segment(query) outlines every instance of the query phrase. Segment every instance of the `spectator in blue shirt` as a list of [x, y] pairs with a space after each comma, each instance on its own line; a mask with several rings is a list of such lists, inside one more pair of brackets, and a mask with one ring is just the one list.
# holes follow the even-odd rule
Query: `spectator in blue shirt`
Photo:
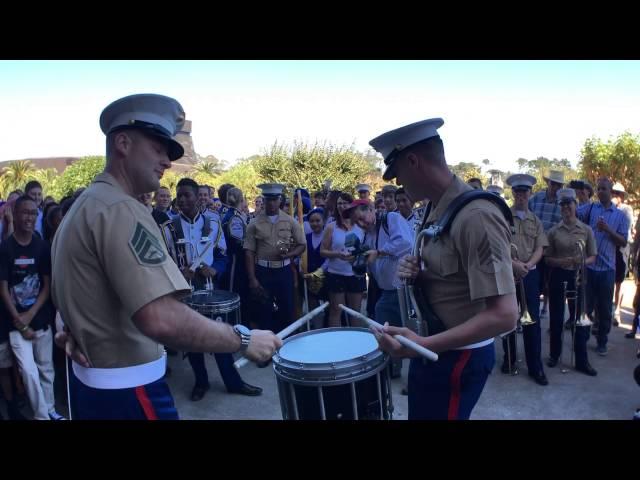
[[616, 266], [616, 252], [619, 247], [624, 247], [627, 243], [629, 227], [629, 222], [625, 214], [612, 203], [612, 190], [613, 184], [609, 178], [599, 178], [597, 185], [597, 193], [599, 201], [581, 207], [578, 213], [581, 220], [592, 228], [596, 241], [598, 253], [595, 262], [587, 267], [587, 312], [595, 311], [598, 321], [597, 334], [597, 353], [602, 356], [608, 354], [607, 345], [608, 335], [611, 327], [613, 298]]

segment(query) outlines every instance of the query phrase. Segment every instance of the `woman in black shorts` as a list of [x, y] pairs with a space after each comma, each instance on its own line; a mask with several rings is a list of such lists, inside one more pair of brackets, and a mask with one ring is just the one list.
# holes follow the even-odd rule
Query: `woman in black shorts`
[[363, 293], [366, 289], [366, 283], [364, 275], [355, 275], [352, 269], [353, 256], [351, 254], [355, 244], [362, 243], [364, 239], [364, 231], [356, 225], [352, 225], [350, 219], [342, 217], [342, 212], [352, 203], [353, 199], [348, 193], [341, 193], [338, 198], [336, 212], [336, 221], [326, 226], [320, 250], [320, 256], [329, 259], [327, 267], [326, 280], [327, 289], [329, 294], [329, 327], [341, 327], [341, 311], [338, 304], [343, 304], [360, 312]]

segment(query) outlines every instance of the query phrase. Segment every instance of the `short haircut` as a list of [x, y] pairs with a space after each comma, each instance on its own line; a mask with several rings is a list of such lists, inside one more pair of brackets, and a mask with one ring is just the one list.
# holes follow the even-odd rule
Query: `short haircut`
[[31, 190], [35, 188], [40, 188], [42, 191], [42, 187], [41, 183], [36, 180], [32, 180], [28, 182], [25, 187], [25, 193], [27, 193], [31, 191]]
[[314, 198], [319, 198], [326, 199], [326, 196], [324, 192], [320, 191], [314, 193]]
[[375, 205], [376, 207], [380, 205], [384, 205], [384, 200], [381, 198], [379, 198], [375, 200]]
[[609, 190], [612, 190], [613, 186], [613, 183], [610, 178], [606, 177], [599, 177], [597, 181], [598, 185], [600, 183], [605, 183], [609, 186]]
[[409, 197], [406, 191], [403, 187], [401, 187], [397, 189], [395, 193], [395, 195], [396, 199], [398, 195], [404, 195], [408, 197], [409, 199]]
[[208, 192], [209, 195], [211, 195], [212, 191], [210, 186], [208, 185], [199, 185], [199, 187], [197, 188], [201, 189], [206, 188]]
[[585, 182], [581, 180], [573, 180], [569, 182], [568, 188], [576, 189], [580, 189], [581, 190], [585, 188]]
[[21, 204], [27, 201], [29, 201], [35, 203], [35, 202], [30, 196], [26, 195], [23, 195], [16, 199], [14, 207], [15, 211], [17, 211]]
[[222, 203], [226, 204], [227, 203], [227, 199], [226, 197], [228, 190], [235, 187], [236, 186], [230, 183], [228, 183], [221, 185], [218, 189], [218, 197]]
[[190, 178], [186, 177], [180, 180], [177, 185], [177, 189], [181, 188], [182, 187], [187, 187], [191, 188], [196, 196], [198, 195], [199, 186], [196, 181]]

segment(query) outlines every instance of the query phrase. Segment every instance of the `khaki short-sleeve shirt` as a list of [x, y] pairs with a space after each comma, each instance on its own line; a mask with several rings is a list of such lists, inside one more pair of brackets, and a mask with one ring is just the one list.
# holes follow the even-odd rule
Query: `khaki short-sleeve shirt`
[[581, 240], [585, 242], [586, 248], [585, 255], [588, 257], [597, 255], [597, 248], [595, 238], [592, 229], [578, 219], [574, 225], [566, 225], [563, 220], [549, 230], [548, 235], [549, 246], [545, 250], [544, 255], [553, 258], [562, 258], [573, 257], [580, 254], [576, 243]]
[[525, 218], [521, 219], [517, 216], [515, 208], [512, 208], [515, 232], [512, 241], [516, 246], [518, 250], [518, 259], [523, 262], [527, 262], [532, 256], [535, 250], [539, 248], [548, 246], [548, 240], [543, 227], [542, 223], [533, 212], [527, 211]]
[[92, 366], [96, 368], [115, 368], [133, 366], [157, 360], [163, 353], [163, 347], [140, 332], [132, 321], [132, 316], [141, 308], [160, 297], [177, 292], [182, 294], [190, 292], [190, 288], [168, 254], [161, 232], [147, 208], [123, 191], [111, 175], [103, 173], [97, 177], [94, 182], [76, 201], [63, 220], [56, 234], [52, 248], [52, 297], [66, 324]]
[[278, 244], [279, 240], [287, 242], [293, 237], [293, 243], [290, 244], [290, 250], [299, 245], [304, 245], [306, 249], [306, 238], [303, 230], [296, 220], [281, 210], [275, 223], [264, 213], [258, 214], [251, 222], [247, 228], [243, 246], [244, 249], [254, 251], [258, 260], [278, 261], [282, 260], [279, 253]]
[[[425, 268], [425, 280], [422, 286], [430, 304], [447, 329], [452, 328], [465, 322], [486, 308], [485, 298], [515, 293], [510, 253], [511, 231], [508, 223], [497, 206], [486, 200], [476, 200], [466, 205], [456, 217], [449, 232], [440, 237], [436, 242], [431, 241], [421, 250]], [[473, 189], [455, 176], [453, 181], [428, 217], [427, 222], [435, 222], [442, 216], [451, 202], [462, 193]]]

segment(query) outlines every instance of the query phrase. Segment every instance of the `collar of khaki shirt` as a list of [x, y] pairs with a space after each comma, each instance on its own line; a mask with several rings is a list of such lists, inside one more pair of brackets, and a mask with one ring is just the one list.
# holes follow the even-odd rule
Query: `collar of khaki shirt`
[[587, 231], [584, 229], [588, 228], [587, 226], [578, 220], [572, 225], [571, 226], [566, 224], [562, 219], [558, 224], [558, 228], [562, 228], [570, 232], [576, 229], [584, 231]]
[[461, 194], [467, 191], [474, 190], [470, 186], [463, 182], [455, 175], [454, 175], [450, 184], [447, 188], [444, 193], [430, 213], [427, 222], [432, 222], [440, 219], [452, 201]]
[[533, 212], [531, 210], [527, 209], [525, 218], [524, 219], [520, 219], [516, 212], [518, 212], [517, 211], [514, 205], [511, 209], [513, 216], [514, 221], [517, 219], [522, 221], [531, 220], [535, 222], [535, 218], [537, 218]]

